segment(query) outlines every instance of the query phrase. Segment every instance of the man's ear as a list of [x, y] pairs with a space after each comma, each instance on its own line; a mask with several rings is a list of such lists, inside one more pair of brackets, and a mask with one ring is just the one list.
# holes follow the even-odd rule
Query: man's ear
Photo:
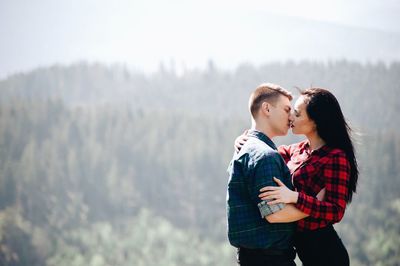
[[269, 116], [270, 108], [270, 107], [269, 103], [265, 102], [263, 102], [261, 106], [261, 111], [262, 111], [264, 115]]

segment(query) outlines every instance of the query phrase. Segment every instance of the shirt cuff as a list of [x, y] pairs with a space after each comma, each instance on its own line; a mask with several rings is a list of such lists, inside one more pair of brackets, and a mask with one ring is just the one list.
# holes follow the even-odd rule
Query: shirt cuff
[[260, 201], [262, 202], [258, 203], [258, 207], [260, 211], [261, 217], [264, 218], [283, 209], [284, 208], [286, 204], [285, 203], [281, 203], [270, 205], [269, 205], [266, 203], [272, 200], [267, 200], [269, 201]]
[[299, 192], [298, 197], [298, 199], [296, 203], [295, 202], [295, 207], [302, 211], [303, 212], [309, 215], [310, 215], [310, 212], [308, 208], [305, 207], [308, 205], [307, 200], [307, 195], [301, 192]]

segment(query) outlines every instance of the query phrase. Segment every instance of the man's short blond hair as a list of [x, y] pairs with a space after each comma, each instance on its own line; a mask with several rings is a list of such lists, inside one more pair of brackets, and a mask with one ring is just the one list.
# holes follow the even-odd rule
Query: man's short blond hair
[[281, 95], [285, 96], [286, 97], [291, 101], [293, 98], [291, 93], [282, 87], [278, 85], [270, 83], [263, 83], [256, 88], [250, 96], [249, 103], [249, 109], [254, 119], [263, 102], [267, 102], [271, 104], [274, 104]]

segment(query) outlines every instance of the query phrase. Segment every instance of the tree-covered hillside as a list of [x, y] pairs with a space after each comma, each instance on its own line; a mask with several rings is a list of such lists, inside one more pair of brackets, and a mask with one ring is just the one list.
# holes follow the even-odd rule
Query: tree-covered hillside
[[[399, 90], [400, 64], [386, 66], [382, 64], [364, 65], [344, 61], [328, 63], [272, 63], [257, 67], [243, 64], [233, 72], [221, 71], [211, 63], [206, 71], [190, 71], [178, 76], [173, 69], [162, 68], [156, 73], [149, 75], [129, 71], [121, 66], [92, 65], [83, 63], [70, 66], [54, 66], [12, 76], [0, 82], [0, 265], [232, 265], [234, 261], [234, 249], [230, 247], [226, 239], [225, 202], [227, 175], [226, 168], [232, 155], [234, 138], [249, 126], [247, 102], [250, 93], [260, 82], [276, 82], [295, 92], [294, 87], [320, 86], [329, 88], [337, 96], [350, 123], [357, 131], [357, 153], [361, 169], [358, 191], [342, 222], [336, 226], [350, 253], [352, 265], [396, 265], [400, 259], [400, 193], [400, 135], [395, 128], [400, 107], [396, 97]], [[276, 140], [280, 144], [294, 142], [300, 138], [291, 135]]]

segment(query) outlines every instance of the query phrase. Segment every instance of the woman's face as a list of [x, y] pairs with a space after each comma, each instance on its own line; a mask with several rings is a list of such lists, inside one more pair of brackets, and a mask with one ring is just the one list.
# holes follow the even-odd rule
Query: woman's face
[[304, 96], [300, 96], [297, 100], [294, 106], [294, 115], [292, 125], [292, 130], [293, 134], [297, 134], [308, 135], [316, 131], [316, 126], [314, 121], [310, 119], [307, 113], [306, 109], [307, 105], [305, 102], [305, 98]]

